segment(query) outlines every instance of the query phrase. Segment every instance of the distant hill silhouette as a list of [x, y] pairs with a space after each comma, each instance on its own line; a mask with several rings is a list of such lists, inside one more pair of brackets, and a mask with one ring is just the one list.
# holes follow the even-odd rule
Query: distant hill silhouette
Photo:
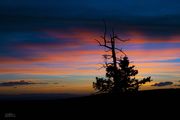
[[[114, 119], [118, 117], [120, 119], [125, 117], [126, 119], [130, 117], [135, 118], [141, 115], [145, 115], [145, 119], [148, 115], [148, 118], [154, 118], [156, 114], [162, 117], [170, 115], [173, 118], [171, 115], [178, 113], [178, 109], [180, 106], [179, 102], [180, 100], [180, 89], [162, 89], [160, 90], [154, 90], [140, 91], [136, 94], [124, 94], [119, 95], [111, 94], [105, 94], [93, 95], [84, 97], [80, 97], [67, 99], [42, 100], [22, 100], [10, 101], [4, 100], [6, 101], [0, 100], [0, 119], [3, 119], [3, 115], [10, 112], [11, 113], [16, 114], [18, 120], [21, 119], [38, 119], [36, 118], [43, 119], [47, 118], [50, 119], [62, 119], [66, 118], [67, 119], [72, 117], [77, 119], [82, 118], [82, 119], [89, 118], [93, 119], [97, 118], [101, 119], [108, 118]], [[163, 112], [163, 116], [161, 116], [160, 112]]]

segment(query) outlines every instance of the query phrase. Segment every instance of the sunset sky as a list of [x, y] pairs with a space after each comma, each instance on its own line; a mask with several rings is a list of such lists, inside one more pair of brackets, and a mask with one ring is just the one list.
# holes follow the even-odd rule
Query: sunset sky
[[175, 88], [180, 86], [180, 1], [178, 0], [145, 0], [71, 0], [1, 0], [0, 3], [0, 94], [42, 93], [93, 93], [92, 82], [95, 81], [95, 77], [104, 76], [105, 72], [103, 69], [98, 70], [102, 66], [103, 60], [102, 55], [104, 52], [94, 39], [98, 39], [103, 33], [103, 26], [102, 19], [106, 19], [109, 29], [114, 28], [117, 34], [124, 39], [131, 39], [127, 42], [118, 44], [119, 48], [123, 48], [131, 60], [131, 64], [135, 65], [139, 72], [137, 78], [141, 78], [151, 76], [154, 81], [141, 87], [142, 90], [148, 89], [171, 88]]

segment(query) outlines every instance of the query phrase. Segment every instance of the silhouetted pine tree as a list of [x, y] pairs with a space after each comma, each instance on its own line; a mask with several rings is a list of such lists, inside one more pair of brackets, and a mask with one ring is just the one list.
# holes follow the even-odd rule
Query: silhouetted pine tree
[[[134, 92], [138, 91], [138, 90], [140, 86], [141, 85], [151, 81], [152, 81], [150, 76], [141, 80], [136, 79], [135, 76], [139, 73], [137, 72], [139, 71], [134, 69], [135, 65], [131, 66], [128, 64], [130, 63], [128, 58], [124, 51], [121, 49], [116, 48], [116, 41], [118, 40], [122, 42], [128, 41], [120, 38], [116, 35], [114, 34], [114, 30], [112, 30], [112, 32], [109, 37], [109, 40], [106, 36], [107, 32], [106, 27], [106, 23], [105, 26], [104, 36], [101, 36], [102, 40], [103, 38], [103, 43], [98, 40], [96, 41], [100, 44], [99, 45], [108, 49], [109, 50], [106, 50], [111, 52], [110, 55], [103, 55], [105, 60], [105, 63], [103, 67], [106, 69], [106, 78], [100, 78], [96, 77], [96, 82], [93, 82], [93, 88], [99, 92], [118, 93]], [[116, 55], [116, 51], [120, 51], [124, 56], [118, 60], [117, 56]], [[110, 63], [109, 61], [110, 59]]]

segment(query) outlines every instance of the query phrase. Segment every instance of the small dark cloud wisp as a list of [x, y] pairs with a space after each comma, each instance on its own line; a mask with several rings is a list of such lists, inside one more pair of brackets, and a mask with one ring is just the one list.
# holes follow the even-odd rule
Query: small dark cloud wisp
[[20, 80], [18, 81], [14, 81], [4, 82], [0, 83], [0, 87], [5, 86], [18, 86], [25, 85], [38, 84], [48, 84], [46, 83], [38, 83], [30, 81]]
[[152, 86], [160, 87], [172, 85], [174, 83], [172, 82], [169, 81], [165, 82], [161, 82], [153, 84]]

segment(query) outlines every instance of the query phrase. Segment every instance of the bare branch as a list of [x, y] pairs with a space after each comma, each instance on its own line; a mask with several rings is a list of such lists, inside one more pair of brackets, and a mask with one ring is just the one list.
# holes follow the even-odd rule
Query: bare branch
[[[106, 51], [107, 52], [108, 52], [113, 48], [106, 45], [100, 44], [102, 43], [98, 40], [96, 39], [94, 39], [98, 42], [99, 46], [105, 47], [109, 49], [111, 49]], [[114, 48], [124, 54], [126, 56], [127, 56], [122, 49], [116, 48]], [[112, 39], [111, 41], [113, 42]]]
[[100, 39], [101, 37], [104, 41], [104, 36], [100, 36]]
[[114, 48], [124, 54], [126, 56], [127, 56], [125, 52], [121, 49], [117, 48]]
[[104, 28], [105, 26], [104, 31], [104, 35], [103, 37], [104, 41], [105, 46], [107, 41], [106, 39], [107, 29], [107, 28], [105, 20], [103, 20], [104, 24]]
[[105, 47], [109, 49], [111, 49], [113, 48], [106, 45], [100, 44], [102, 43], [98, 40], [96, 39], [94, 39], [98, 42], [99, 46]]
[[109, 49], [111, 49], [113, 48], [106, 45], [100, 45]]
[[101, 45], [102, 45], [100, 41], [96, 39], [95, 39], [101, 47]]
[[112, 29], [112, 34], [114, 40], [115, 33], [114, 35], [114, 29]]
[[103, 66], [97, 69], [99, 70], [103, 68], [105, 68], [104, 63]]
[[105, 50], [105, 52], [110, 52], [111, 50], [110, 48], [109, 50]]
[[115, 36], [116, 39], [123, 42], [129, 41], [131, 39], [122, 39], [117, 36]]
[[105, 60], [113, 58], [112, 57], [112, 55], [104, 54], [103, 56]]

